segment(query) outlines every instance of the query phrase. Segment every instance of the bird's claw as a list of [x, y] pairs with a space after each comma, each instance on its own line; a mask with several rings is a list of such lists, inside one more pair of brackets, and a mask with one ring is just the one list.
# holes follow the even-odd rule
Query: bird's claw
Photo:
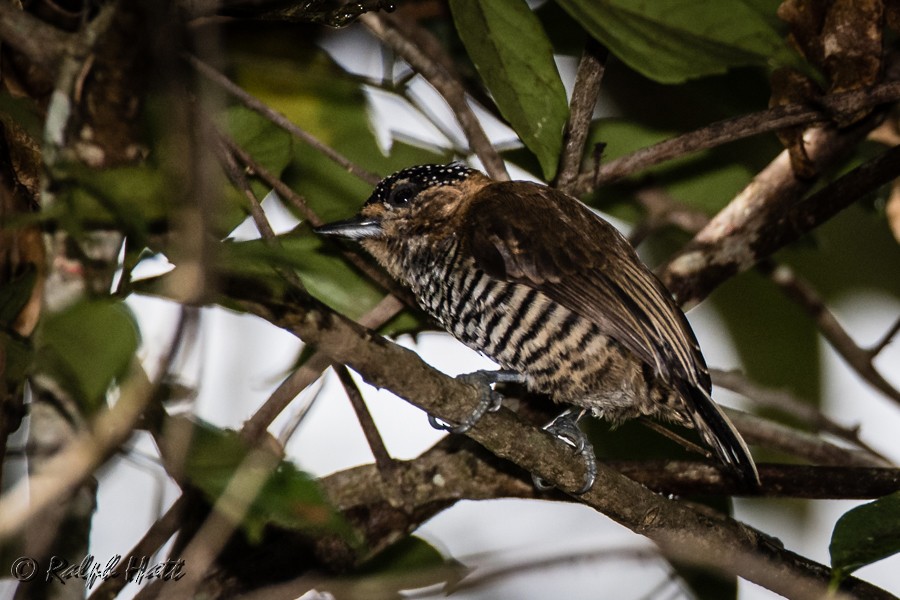
[[[542, 428], [559, 440], [570, 446], [574, 449], [574, 454], [582, 456], [585, 464], [585, 477], [583, 486], [572, 493], [578, 495], [584, 494], [592, 488], [595, 482], [597, 474], [597, 464], [594, 450], [587, 437], [577, 426], [577, 420], [584, 414], [583, 410], [568, 409]], [[546, 491], [555, 487], [534, 474], [532, 477], [534, 485], [538, 490]]]
[[471, 373], [460, 375], [456, 379], [476, 387], [480, 390], [481, 394], [478, 405], [464, 420], [455, 425], [443, 421], [429, 414], [428, 419], [430, 425], [434, 428], [456, 434], [466, 433], [488, 412], [495, 412], [501, 408], [503, 399], [502, 395], [491, 387], [494, 383], [507, 382], [522, 382], [522, 377], [518, 373], [502, 370], [496, 371], [482, 370]]

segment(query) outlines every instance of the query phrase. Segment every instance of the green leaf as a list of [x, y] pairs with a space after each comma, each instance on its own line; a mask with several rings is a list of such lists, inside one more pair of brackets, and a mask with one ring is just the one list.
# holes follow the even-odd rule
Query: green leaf
[[20, 273], [6, 281], [0, 288], [0, 329], [9, 329], [29, 300], [37, 278], [37, 270], [33, 264], [27, 264], [26, 268]]
[[362, 565], [356, 572], [361, 573], [373, 573], [404, 572], [439, 567], [445, 564], [446, 560], [439, 551], [427, 542], [415, 536], [409, 536], [390, 546]]
[[[293, 158], [293, 139], [291, 135], [261, 115], [242, 106], [231, 106], [225, 113], [226, 128], [234, 142], [246, 152], [260, 165], [276, 177], [280, 177], [285, 169]], [[234, 229], [249, 213], [248, 201], [242, 192], [229, 184], [225, 208], [234, 208], [234, 210], [221, 210], [216, 219], [216, 230], [223, 236]], [[272, 189], [256, 177], [247, 178], [254, 195], [261, 201]]]
[[[237, 432], [219, 429], [204, 422], [189, 422], [193, 429], [190, 447], [185, 454], [185, 475], [191, 483], [201, 490], [208, 501], [215, 504], [236, 475], [243, 478], [237, 482], [238, 490], [245, 482], [264, 477], [264, 482], [250, 504], [241, 524], [251, 541], [260, 541], [266, 525], [275, 525], [283, 528], [303, 531], [335, 533], [354, 543], [354, 532], [342, 517], [330, 504], [314, 479], [299, 470], [290, 462], [281, 460], [275, 469], [268, 474], [259, 471], [263, 464], [248, 459], [250, 451]], [[183, 425], [184, 421], [173, 420], [174, 426]]]
[[829, 547], [832, 567], [839, 579], [859, 568], [900, 552], [900, 492], [896, 492], [878, 500], [855, 508], [842, 515], [835, 525]]
[[788, 46], [767, 20], [741, 0], [718, 0], [714, 2], [690, 0], [558, 0], [559, 4], [621, 60], [650, 79], [663, 83], [681, 83], [689, 79], [724, 73], [731, 68], [741, 66], [767, 66], [771, 68], [789, 66], [807, 71], [809, 67]]
[[468, 574], [469, 569], [457, 561], [446, 558], [429, 543], [415, 536], [409, 536], [388, 547], [354, 571], [349, 578], [356, 593], [355, 597], [364, 598], [402, 598], [401, 590], [418, 589], [442, 584], [444, 593], [452, 595], [453, 587]]
[[[288, 234], [278, 236], [278, 246], [270, 245], [260, 240], [222, 244], [217, 257], [223, 270], [228, 273], [256, 279], [276, 290], [283, 288], [284, 282], [275, 267], [286, 267], [295, 271], [309, 292], [339, 312], [353, 319], [357, 319], [373, 308], [384, 296], [384, 292], [352, 268], [336, 251], [336, 246], [316, 235], [306, 226], [301, 226]], [[385, 333], [394, 333], [415, 329], [419, 324], [411, 313], [404, 313], [402, 317], [394, 319]]]
[[569, 114], [565, 90], [553, 59], [553, 49], [538, 19], [523, 0], [450, 0], [450, 6], [459, 36], [501, 112], [526, 145], [539, 159], [545, 179], [550, 180], [555, 174], [562, 145], [562, 134]]
[[124, 230], [128, 234], [139, 238], [166, 220], [170, 208], [172, 178], [149, 161], [143, 165], [100, 169], [92, 169], [79, 164], [59, 165], [55, 176], [60, 188], [58, 195], [60, 202], [45, 215], [59, 219], [64, 227], [73, 233], [85, 228], [110, 227]]
[[130, 310], [121, 302], [105, 300], [88, 300], [79, 302], [59, 312], [48, 314], [42, 321], [37, 335], [38, 369], [52, 374], [58, 383], [68, 390], [89, 415], [104, 404], [106, 392], [115, 380], [122, 376], [130, 364], [139, 343], [139, 331]]

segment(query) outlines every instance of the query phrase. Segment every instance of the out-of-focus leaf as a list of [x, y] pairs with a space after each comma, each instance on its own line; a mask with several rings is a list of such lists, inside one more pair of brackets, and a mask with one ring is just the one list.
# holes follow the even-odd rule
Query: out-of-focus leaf
[[377, 573], [400, 572], [440, 567], [445, 564], [446, 560], [439, 551], [426, 541], [416, 536], [409, 536], [392, 545], [384, 551], [365, 563], [358, 569], [356, 573]]
[[689, 79], [723, 73], [731, 68], [741, 66], [766, 66], [773, 68], [788, 66], [804, 70], [810, 69], [761, 15], [740, 0], [720, 0], [716, 2], [701, 2], [691, 0], [558, 0], [561, 5], [598, 40], [603, 43], [624, 62], [647, 77], [662, 83], [681, 83]]
[[[285, 284], [275, 267], [284, 267], [295, 270], [310, 293], [346, 316], [357, 319], [374, 307], [384, 297], [384, 292], [361, 275], [334, 252], [335, 248], [326, 248], [330, 244], [314, 234], [307, 226], [301, 226], [290, 233], [278, 237], [279, 247], [268, 245], [260, 240], [223, 244], [217, 259], [225, 272], [246, 277], [256, 278], [277, 290]], [[402, 317], [392, 320], [385, 333], [394, 333], [414, 330], [419, 323], [411, 313], [405, 313]]]
[[[282, 460], [267, 477], [249, 507], [241, 525], [251, 541], [259, 541], [267, 524], [295, 530], [334, 533], [354, 542], [354, 534], [350, 526], [330, 504], [314, 479], [299, 470], [292, 463]], [[203, 492], [209, 503], [215, 503], [236, 475], [252, 480], [265, 475], [261, 473], [239, 472], [241, 468], [262, 468], [247, 460], [250, 451], [236, 432], [216, 428], [206, 423], [192, 423], [193, 429], [190, 448], [185, 454], [185, 476]]]
[[132, 360], [139, 343], [139, 332], [135, 321], [130, 311], [123, 303], [106, 300], [89, 300], [77, 303], [59, 312], [47, 314], [42, 321], [37, 333], [38, 369], [52, 373], [56, 381], [65, 387], [89, 414], [102, 406], [105, 395], [111, 384], [125, 372]]
[[[771, 387], [786, 388], [801, 398], [814, 402], [820, 398], [820, 372], [821, 366], [818, 333], [808, 316], [798, 307], [789, 301], [768, 281], [754, 271], [750, 271], [734, 278], [713, 292], [710, 298], [725, 321], [746, 372], [751, 379]], [[714, 366], [717, 362], [716, 357], [707, 355], [707, 361]]]
[[840, 517], [834, 528], [829, 549], [832, 567], [837, 577], [841, 578], [859, 568], [900, 552], [900, 491], [852, 509]]
[[553, 58], [553, 50], [539, 21], [524, 0], [450, 0], [450, 6], [458, 33], [475, 65], [503, 115], [510, 123], [527, 147], [538, 157], [545, 179], [550, 180], [555, 174], [562, 143], [562, 136], [568, 114], [566, 94]]
[[34, 353], [32, 345], [29, 341], [13, 334], [0, 330], [0, 355], [4, 361], [0, 373], [5, 389], [3, 393], [9, 392], [14, 394], [21, 390], [24, 384], [26, 376], [31, 365]]
[[[234, 141], [253, 157], [255, 161], [277, 176], [290, 162], [292, 155], [293, 140], [290, 134], [261, 115], [242, 106], [232, 106], [226, 112], [227, 128]], [[259, 190], [266, 193], [270, 190]]]
[[386, 598], [395, 596], [402, 597], [400, 591], [443, 584], [446, 593], [468, 573], [468, 568], [457, 561], [444, 558], [441, 553], [428, 543], [416, 536], [409, 536], [392, 545], [365, 563], [350, 576], [359, 598], [379, 597]]
[[[280, 176], [293, 157], [293, 140], [291, 135], [264, 117], [255, 112], [241, 106], [232, 106], [225, 113], [226, 129], [236, 144], [249, 154], [260, 165], [275, 176]], [[216, 220], [217, 229], [223, 236], [232, 230], [250, 213], [244, 193], [230, 186], [227, 197], [231, 200], [227, 205], [238, 209], [221, 211]], [[257, 198], [261, 200], [272, 189], [254, 177], [248, 177], [251, 188]]]
[[141, 166], [132, 166], [103, 169], [92, 169], [79, 165], [70, 165], [56, 177], [61, 189], [58, 194], [59, 202], [45, 214], [60, 220], [69, 231], [77, 231], [84, 228], [99, 227], [123, 228], [129, 235], [142, 236], [165, 220], [171, 207], [169, 201], [173, 195], [171, 190], [172, 178], [148, 162]]
[[[322, 53], [311, 52], [291, 59], [274, 59], [265, 55], [256, 55], [257, 48], [248, 46], [235, 57], [236, 79], [242, 86], [303, 129], [367, 170], [384, 176], [414, 164], [447, 162], [452, 158], [448, 151], [429, 150], [395, 142], [389, 156], [384, 156], [376, 141], [359, 81], [336, 66]], [[372, 186], [360, 180], [307, 144], [297, 141], [294, 145], [294, 156], [284, 175], [285, 182], [302, 195], [309, 206], [326, 222], [354, 215], [372, 191]]]
[[19, 276], [7, 281], [0, 287], [0, 329], [8, 330], [30, 298], [37, 278], [37, 272], [34, 265], [28, 265]]

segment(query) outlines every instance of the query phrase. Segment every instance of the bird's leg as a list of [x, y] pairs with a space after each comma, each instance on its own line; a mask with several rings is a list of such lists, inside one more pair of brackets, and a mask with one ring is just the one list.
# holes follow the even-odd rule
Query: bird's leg
[[432, 415], [428, 415], [429, 423], [435, 428], [458, 434], [467, 432], [475, 425], [486, 412], [493, 412], [500, 409], [503, 397], [500, 393], [493, 390], [492, 385], [498, 383], [523, 383], [524, 379], [522, 375], [514, 371], [504, 370], [482, 370], [471, 373], [459, 375], [456, 379], [479, 388], [481, 395], [479, 403], [469, 416], [458, 424], [454, 425], [442, 422]]
[[[578, 420], [586, 413], [587, 409], [570, 407], [542, 428], [558, 439], [574, 448], [576, 454], [582, 455], [585, 465], [586, 473], [583, 487], [574, 493], [581, 495], [585, 493], [591, 489], [595, 481], [597, 473], [596, 457], [592, 446], [587, 437], [580, 429], [577, 424]], [[533, 474], [532, 477], [535, 487], [543, 491], [554, 487]]]

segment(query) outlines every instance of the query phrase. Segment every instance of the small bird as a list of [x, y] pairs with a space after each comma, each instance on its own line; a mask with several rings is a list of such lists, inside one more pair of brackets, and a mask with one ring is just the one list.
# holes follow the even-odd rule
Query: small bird
[[593, 451], [575, 423], [585, 411], [616, 424], [642, 415], [697, 429], [701, 438], [744, 486], [758, 486], [758, 473], [744, 440], [710, 396], [711, 382], [700, 348], [685, 316], [662, 285], [618, 231], [575, 198], [547, 186], [523, 181], [498, 182], [460, 163], [409, 167], [381, 180], [356, 217], [317, 228], [318, 233], [358, 241], [395, 278], [410, 288], [423, 308], [456, 338], [500, 364], [502, 370], [475, 374], [467, 380], [486, 383], [488, 392], [471, 418], [450, 431], [465, 431], [498, 401], [488, 385], [500, 381], [521, 381], [532, 391], [549, 395], [555, 401], [572, 407], [544, 428], [579, 449], [586, 459], [588, 473], [582, 493], [591, 487], [597, 470]]

